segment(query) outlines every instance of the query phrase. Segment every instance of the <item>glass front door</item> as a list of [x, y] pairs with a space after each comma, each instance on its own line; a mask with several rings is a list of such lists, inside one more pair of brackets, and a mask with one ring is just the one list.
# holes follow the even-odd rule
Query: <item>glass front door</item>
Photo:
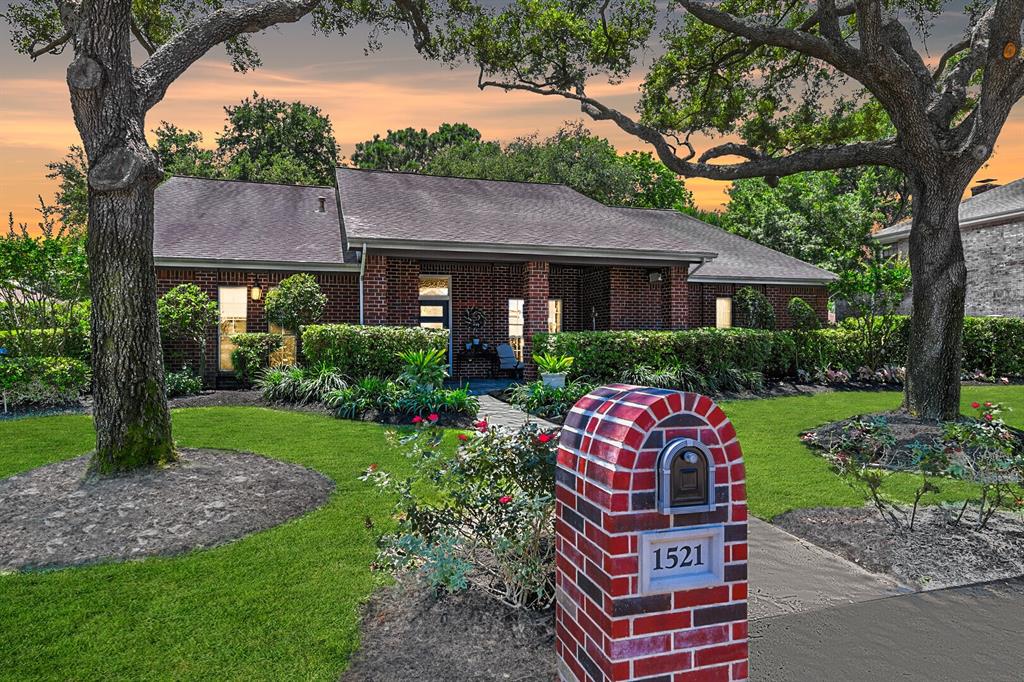
[[425, 328], [450, 329], [449, 318], [450, 301], [446, 300], [421, 300], [419, 304], [419, 325]]

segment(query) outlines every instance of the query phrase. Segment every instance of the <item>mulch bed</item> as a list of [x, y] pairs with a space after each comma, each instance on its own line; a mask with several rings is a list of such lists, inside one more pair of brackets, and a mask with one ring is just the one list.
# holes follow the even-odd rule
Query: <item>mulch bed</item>
[[121, 476], [102, 478], [87, 477], [88, 456], [58, 462], [0, 480], [0, 571], [59, 567], [115, 560], [127, 560], [156, 555], [164, 556], [215, 546], [280, 524], [325, 504], [335, 486], [330, 479], [305, 467], [253, 454], [202, 449], [181, 449], [180, 461], [163, 468], [149, 468]]
[[504, 682], [549, 681], [557, 679], [554, 640], [553, 610], [539, 613], [511, 609], [489, 596], [473, 589], [455, 594], [435, 595], [413, 576], [405, 576], [394, 586], [377, 591], [364, 607], [361, 630], [361, 645], [341, 679], [345, 682], [394, 682], [408, 680], [439, 682], [499, 681]]
[[948, 512], [938, 507], [924, 507], [920, 511], [913, 531], [895, 529], [883, 520], [872, 506], [858, 509], [828, 508], [795, 510], [776, 517], [772, 522], [791, 533], [838, 554], [873, 572], [887, 574], [908, 585], [922, 589], [935, 589], [1014, 577], [1024, 575], [1024, 520], [1020, 514], [1001, 513], [993, 516], [986, 531], [974, 528], [975, 507], [968, 509], [960, 526], [948, 523]]

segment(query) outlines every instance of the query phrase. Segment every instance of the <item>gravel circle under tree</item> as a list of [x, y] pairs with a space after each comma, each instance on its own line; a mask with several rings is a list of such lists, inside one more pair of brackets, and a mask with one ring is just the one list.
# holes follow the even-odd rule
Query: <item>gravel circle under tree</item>
[[433, 682], [504, 682], [549, 681], [557, 678], [554, 636], [553, 610], [538, 612], [512, 609], [492, 597], [472, 588], [460, 593], [436, 595], [413, 575], [404, 575], [396, 585], [377, 591], [363, 609], [360, 646], [341, 682], [378, 682], [406, 680], [421, 680]]
[[179, 461], [165, 468], [150, 468], [122, 476], [98, 479], [86, 477], [89, 456], [58, 462], [0, 480], [0, 570], [52, 568], [114, 560], [127, 560], [156, 555], [165, 556], [215, 546], [280, 524], [325, 504], [334, 488], [332, 480], [305, 467], [253, 454], [202, 449], [181, 449]]
[[843, 556], [870, 571], [888, 574], [907, 585], [923, 589], [939, 589], [1024, 575], [1024, 524], [1020, 514], [1000, 513], [993, 516], [987, 529], [979, 530], [968, 517], [977, 513], [977, 506], [969, 507], [960, 525], [949, 524], [947, 511], [939, 507], [924, 507], [919, 511], [914, 530], [896, 529], [882, 519], [873, 507], [860, 508], [827, 508], [794, 510], [776, 517], [772, 522], [790, 533]]

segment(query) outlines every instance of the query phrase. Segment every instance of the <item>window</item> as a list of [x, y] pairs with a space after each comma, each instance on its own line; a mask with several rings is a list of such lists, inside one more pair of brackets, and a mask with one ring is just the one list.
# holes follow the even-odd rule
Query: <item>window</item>
[[733, 326], [732, 319], [732, 299], [729, 297], [718, 297], [716, 300], [716, 328], [730, 328]]
[[236, 346], [230, 340], [233, 334], [246, 333], [248, 288], [244, 286], [221, 286], [218, 291], [219, 307], [219, 370], [225, 372], [229, 372], [234, 370], [230, 355]]
[[562, 313], [563, 307], [561, 299], [549, 299], [548, 304], [548, 319], [547, 328], [549, 333], [562, 332]]
[[508, 303], [509, 317], [509, 326], [508, 331], [509, 343], [512, 347], [516, 356], [520, 361], [522, 360], [524, 327], [524, 299], [509, 299]]
[[269, 323], [269, 333], [281, 334], [283, 338], [283, 342], [282, 347], [275, 351], [270, 356], [270, 366], [293, 365], [297, 364], [296, 351], [296, 336], [278, 325]]
[[449, 299], [450, 282], [448, 277], [443, 275], [421, 275], [419, 285], [419, 299]]

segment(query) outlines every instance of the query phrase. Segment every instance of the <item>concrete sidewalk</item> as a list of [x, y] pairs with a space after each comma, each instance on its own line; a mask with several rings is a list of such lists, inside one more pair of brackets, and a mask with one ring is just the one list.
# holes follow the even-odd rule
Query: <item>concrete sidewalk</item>
[[795, 614], [758, 619], [750, 623], [752, 680], [763, 681], [829, 681], [894, 680], [922, 682], [971, 681], [1019, 682], [1024, 676], [1024, 577], [1000, 582], [910, 594]]
[[871, 573], [839, 556], [794, 536], [764, 521], [750, 516], [749, 523], [749, 616], [751, 620], [826, 608], [871, 600], [908, 592], [894, 580]]

